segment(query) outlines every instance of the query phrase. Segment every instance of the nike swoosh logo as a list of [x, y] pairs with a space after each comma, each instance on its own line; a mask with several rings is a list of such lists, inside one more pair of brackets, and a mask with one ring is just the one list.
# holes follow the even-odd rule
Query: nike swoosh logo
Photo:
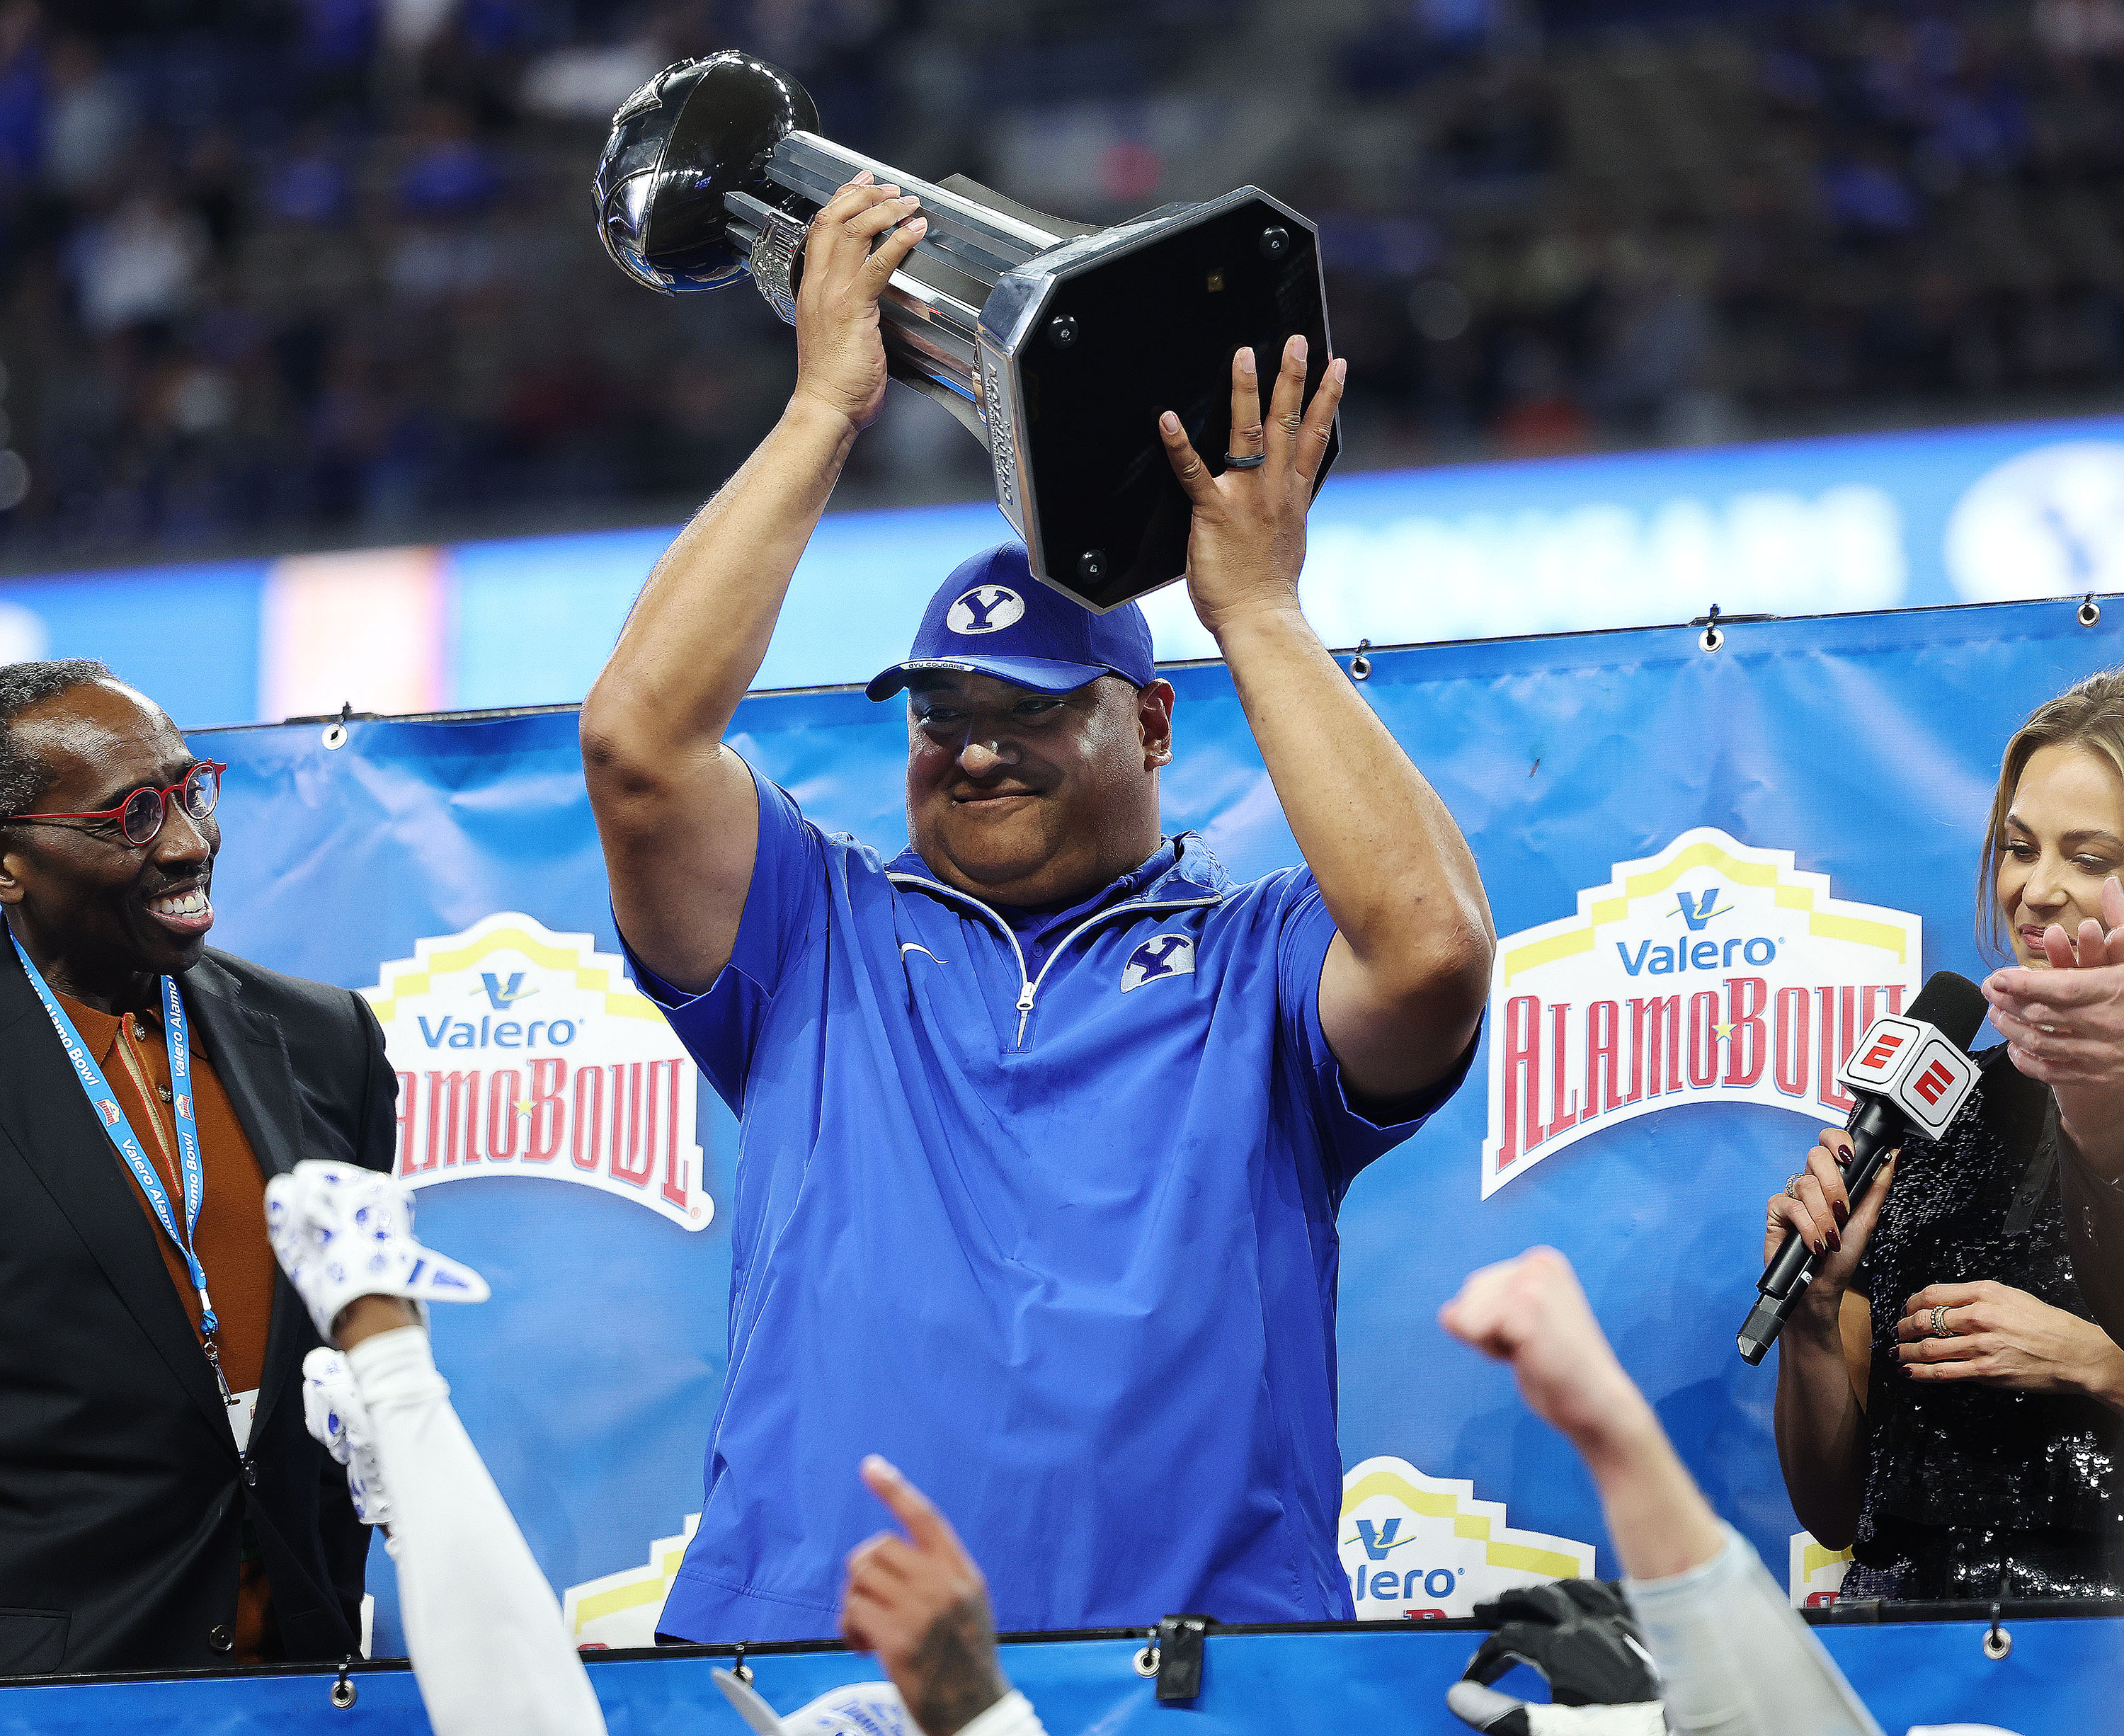
[[903, 957], [909, 952], [919, 952], [941, 965], [947, 963], [925, 947], [915, 943], [903, 943], [899, 948]]

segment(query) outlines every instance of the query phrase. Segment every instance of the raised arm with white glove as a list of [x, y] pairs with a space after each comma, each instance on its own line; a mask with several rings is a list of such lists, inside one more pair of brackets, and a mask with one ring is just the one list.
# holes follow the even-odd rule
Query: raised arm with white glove
[[351, 1166], [309, 1160], [267, 1183], [266, 1213], [274, 1251], [320, 1329], [341, 1351], [314, 1350], [305, 1363], [305, 1412], [312, 1433], [348, 1468], [358, 1509], [367, 1522], [388, 1525], [387, 1545], [396, 1563], [408, 1653], [435, 1736], [604, 1736], [603, 1714], [556, 1602], [507, 1507], [451, 1406], [422, 1321], [409, 1302], [484, 1300], [489, 1291], [477, 1273], [423, 1247], [413, 1235], [411, 1194], [393, 1179]]

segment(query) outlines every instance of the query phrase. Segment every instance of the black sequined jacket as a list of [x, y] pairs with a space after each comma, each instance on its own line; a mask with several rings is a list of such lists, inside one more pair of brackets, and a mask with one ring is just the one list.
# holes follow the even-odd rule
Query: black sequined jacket
[[[2049, 1572], [2061, 1592], [2111, 1590], [2124, 1540], [2124, 1418], [2092, 1399], [1972, 1385], [1915, 1384], [1901, 1373], [1892, 1353], [1907, 1299], [1930, 1284], [1998, 1281], [2096, 1323], [2124, 1343], [2124, 1191], [2089, 1174], [2069, 1142], [2059, 1136], [2049, 1088], [2017, 1072], [2002, 1045], [1983, 1053], [1977, 1093], [1943, 1139], [1906, 1143], [1882, 1216], [1854, 1278], [1871, 1306], [1873, 1353], [1866, 1416], [1865, 1487], [1854, 1554], [1863, 1565], [1890, 1573], [1953, 1532], [1957, 1552], [2012, 1556], [2020, 1537], [2052, 1568], [2076, 1558], [2084, 1539], [2084, 1571]], [[1942, 1595], [1912, 1584], [1903, 1595]]]

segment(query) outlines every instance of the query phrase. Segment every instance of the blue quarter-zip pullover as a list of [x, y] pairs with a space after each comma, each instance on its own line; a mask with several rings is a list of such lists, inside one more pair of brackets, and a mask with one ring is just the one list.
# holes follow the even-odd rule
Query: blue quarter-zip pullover
[[704, 1510], [659, 1626], [700, 1641], [830, 1637], [847, 1552], [883, 1522], [854, 1472], [863, 1453], [881, 1451], [931, 1494], [983, 1566], [1003, 1631], [1146, 1625], [1180, 1610], [1239, 1622], [1333, 1620], [1352, 1614], [1337, 1549], [1342, 1465], [1335, 1437], [1336, 1210], [1356, 1171], [1412, 1132], [1459, 1084], [1468, 1059], [1384, 1127], [1351, 1108], [1318, 1022], [1318, 981], [1334, 928], [1309, 871], [1297, 868], [1239, 887], [1191, 835], [1047, 943], [1036, 966], [999, 913], [937, 880], [912, 850], [893, 861], [806, 822], [790, 796], [759, 774], [759, 853], [731, 962], [705, 993], [688, 998], [638, 972], [740, 1122], [729, 1372], [707, 1457]]

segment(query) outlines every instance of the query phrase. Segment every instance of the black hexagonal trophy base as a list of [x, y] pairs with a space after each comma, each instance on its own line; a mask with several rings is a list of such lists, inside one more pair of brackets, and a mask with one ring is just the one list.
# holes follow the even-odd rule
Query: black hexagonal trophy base
[[[1029, 519], [1020, 526], [1036, 554], [1035, 570], [1045, 581], [1101, 612], [1158, 588], [1185, 572], [1191, 509], [1158, 435], [1158, 417], [1172, 410], [1212, 473], [1222, 473], [1230, 440], [1233, 355], [1242, 345], [1254, 348], [1264, 419], [1285, 341], [1295, 332], [1308, 340], [1306, 400], [1320, 384], [1331, 353], [1315, 233], [1309, 223], [1252, 189], [1144, 223], [1104, 232], [1060, 251], [1083, 256], [1081, 264], [1061, 265], [1012, 350], [1022, 428], [1018, 456]], [[1323, 478], [1340, 446], [1335, 431], [1320, 471]]]

